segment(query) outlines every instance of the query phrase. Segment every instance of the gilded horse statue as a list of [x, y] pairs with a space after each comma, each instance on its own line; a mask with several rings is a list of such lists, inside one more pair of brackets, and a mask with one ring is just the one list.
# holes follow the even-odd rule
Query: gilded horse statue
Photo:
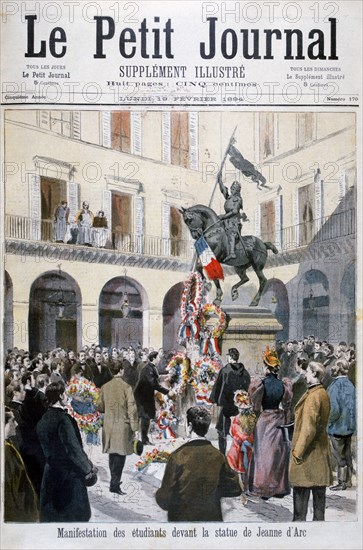
[[[232, 287], [231, 292], [232, 299], [236, 300], [238, 296], [238, 288], [249, 280], [246, 271], [249, 267], [253, 268], [259, 280], [259, 288], [250, 305], [254, 307], [258, 305], [267, 281], [263, 272], [266, 262], [269, 249], [276, 255], [278, 251], [272, 242], [264, 242], [260, 239], [252, 235], [240, 237], [235, 246], [235, 258], [228, 258], [230, 249], [229, 247], [228, 236], [224, 228], [223, 222], [215, 212], [209, 207], [202, 205], [195, 205], [186, 209], [181, 207], [180, 212], [194, 239], [203, 236], [219, 262], [233, 267], [240, 280]], [[217, 290], [215, 303], [220, 305], [223, 294], [219, 280], [214, 280]], [[197, 268], [202, 274], [202, 266]], [[223, 261], [227, 258], [226, 262]]]

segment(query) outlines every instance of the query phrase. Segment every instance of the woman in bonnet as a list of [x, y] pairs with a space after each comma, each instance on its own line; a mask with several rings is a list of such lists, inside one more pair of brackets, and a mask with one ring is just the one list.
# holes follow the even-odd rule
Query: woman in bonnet
[[290, 419], [290, 409], [292, 397], [292, 384], [288, 378], [278, 379], [280, 364], [276, 351], [267, 347], [263, 358], [265, 373], [263, 377], [259, 376], [252, 379], [249, 389], [249, 394], [254, 411], [259, 415], [254, 434], [254, 446], [252, 459], [249, 472], [249, 493], [267, 500], [271, 497], [277, 497], [281, 498], [290, 493], [288, 471], [290, 450], [289, 443], [286, 439], [284, 430], [279, 427], [288, 423]]

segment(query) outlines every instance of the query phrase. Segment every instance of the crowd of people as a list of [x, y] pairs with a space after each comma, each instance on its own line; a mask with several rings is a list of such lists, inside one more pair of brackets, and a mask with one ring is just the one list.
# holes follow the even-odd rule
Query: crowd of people
[[[5, 485], [5, 517], [7, 521], [58, 521], [87, 521], [90, 517], [90, 508], [85, 487], [87, 475], [93, 480], [97, 476], [94, 466], [83, 450], [82, 439], [76, 421], [67, 413], [66, 404], [70, 401], [65, 389], [75, 380], [91, 382], [100, 394], [97, 403], [98, 412], [104, 413], [102, 436], [103, 452], [109, 454], [110, 480], [110, 493], [124, 494], [120, 487], [122, 473], [126, 456], [134, 452], [133, 443], [138, 438], [139, 426], [143, 445], [151, 444], [148, 435], [150, 424], [156, 413], [154, 392], [172, 395], [166, 367], [169, 360], [162, 348], [155, 352], [152, 348], [132, 347], [118, 349], [93, 345], [85, 346], [77, 353], [59, 348], [46, 352], [35, 353], [33, 358], [27, 350], [16, 349], [9, 350], [5, 362], [5, 370], [6, 442], [7, 475]], [[160, 385], [160, 372], [164, 385]], [[13, 476], [15, 464], [18, 472]], [[19, 476], [24, 482], [19, 486]]]
[[[284, 498], [293, 487], [295, 521], [306, 520], [309, 496], [313, 492], [314, 520], [324, 520], [326, 487], [342, 491], [352, 486], [354, 449], [351, 440], [356, 431], [355, 408], [355, 345], [342, 342], [335, 346], [310, 336], [300, 341], [277, 342], [276, 350], [267, 349], [263, 357], [264, 375], [252, 376], [240, 360], [237, 348], [228, 349], [227, 363], [219, 372], [209, 399], [220, 407], [217, 425], [219, 452], [205, 439], [213, 417], [208, 406], [192, 407], [185, 411], [190, 440], [170, 456], [162, 485], [156, 495], [157, 503], [167, 511], [170, 520], [192, 520], [190, 507], [182, 506], [176, 509], [174, 503], [190, 497], [197, 503], [197, 482], [208, 472], [206, 487], [215, 487], [203, 500], [213, 500], [210, 518], [198, 507], [194, 520], [221, 519], [220, 497], [242, 494], [247, 498]], [[77, 422], [66, 412], [66, 386], [75, 378], [92, 382], [99, 391], [98, 410], [105, 415], [102, 431], [103, 452], [109, 455], [110, 492], [122, 495], [121, 482], [126, 456], [134, 452], [141, 453], [143, 445], [149, 445], [150, 425], [156, 414], [156, 392], [175, 399], [172, 376], [166, 368], [175, 351], [139, 347], [109, 348], [98, 345], [85, 346], [77, 353], [59, 348], [34, 354], [18, 349], [9, 350], [5, 362], [5, 521], [87, 521], [91, 514], [86, 487], [97, 482], [97, 470], [84, 450]], [[221, 468], [206, 468], [198, 474], [199, 462], [205, 464], [205, 456], [213, 456], [214, 465], [221, 463]], [[190, 479], [189, 489], [180, 487], [180, 476]], [[338, 475], [333, 485], [333, 467]]]
[[[309, 497], [313, 493], [313, 520], [322, 521], [325, 517], [326, 486], [336, 492], [352, 487], [353, 461], [352, 437], [356, 432], [355, 365], [355, 346], [341, 342], [335, 347], [325, 342], [315, 341], [315, 337], [311, 336], [299, 342], [278, 342], [277, 349], [266, 349], [263, 359], [264, 374], [248, 379], [241, 364], [236, 369], [237, 349], [230, 349], [228, 357], [229, 363], [221, 369], [210, 398], [222, 408], [216, 427], [221, 442], [230, 434], [234, 440], [226, 457], [231, 467], [240, 474], [241, 487], [246, 495], [268, 500], [272, 497], [281, 498], [289, 494], [293, 486], [294, 521], [306, 521]], [[337, 470], [337, 483], [333, 484], [333, 470]], [[227, 444], [221, 443], [220, 450], [224, 452]]]

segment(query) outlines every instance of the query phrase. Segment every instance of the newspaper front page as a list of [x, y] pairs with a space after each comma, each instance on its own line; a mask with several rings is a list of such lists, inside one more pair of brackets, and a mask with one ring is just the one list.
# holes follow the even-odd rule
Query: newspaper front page
[[[13, 1], [1, 1], [1, 142], [2, 156], [1, 219], [2, 401], [1, 547], [5, 549], [197, 548], [354, 549], [362, 548], [362, 381], [361, 370], [362, 346], [362, 186], [362, 5], [360, 1], [88, 1]], [[147, 368], [152, 373], [151, 400], [139, 389]], [[141, 456], [134, 445], [134, 436], [144, 443]], [[190, 407], [200, 407], [192, 421]]]

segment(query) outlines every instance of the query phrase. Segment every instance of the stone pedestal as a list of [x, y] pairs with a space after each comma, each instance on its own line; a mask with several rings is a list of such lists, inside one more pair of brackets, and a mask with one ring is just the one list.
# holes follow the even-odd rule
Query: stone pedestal
[[251, 375], [259, 374], [263, 374], [263, 355], [267, 346], [271, 347], [275, 347], [276, 341], [276, 333], [282, 330], [282, 326], [273, 315], [271, 311], [266, 308], [235, 305], [227, 305], [222, 308], [230, 316], [230, 321], [228, 327], [222, 336], [221, 345], [221, 350], [222, 358], [225, 364], [228, 349], [234, 347], [238, 349], [240, 353], [240, 359]]

